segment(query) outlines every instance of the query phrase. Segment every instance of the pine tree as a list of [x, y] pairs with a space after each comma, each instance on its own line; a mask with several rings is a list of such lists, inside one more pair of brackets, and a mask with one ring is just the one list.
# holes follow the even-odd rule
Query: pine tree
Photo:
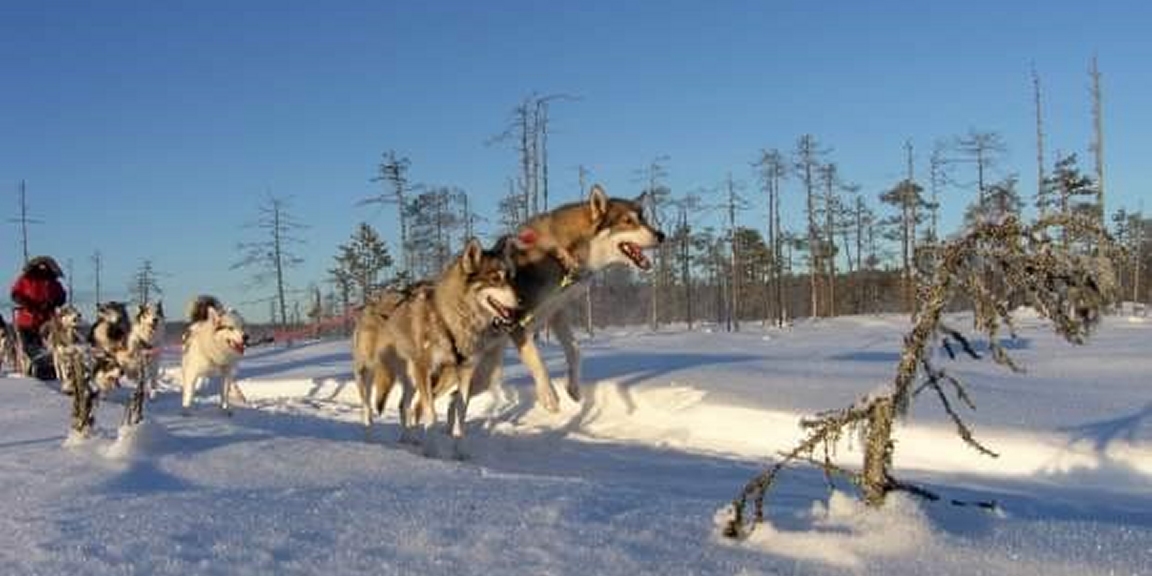
[[[1046, 183], [1048, 207], [1047, 212], [1065, 215], [1074, 214], [1085, 214], [1100, 220], [1097, 190], [1094, 182], [1090, 177], [1081, 173], [1077, 163], [1077, 155], [1073, 153], [1058, 157], [1053, 170]], [[1069, 231], [1064, 231], [1061, 236], [1065, 246], [1077, 240]]]
[[393, 265], [393, 260], [385, 243], [375, 229], [366, 223], [360, 223], [347, 245], [347, 266], [353, 283], [359, 292], [361, 305], [365, 304], [380, 286], [380, 274]]

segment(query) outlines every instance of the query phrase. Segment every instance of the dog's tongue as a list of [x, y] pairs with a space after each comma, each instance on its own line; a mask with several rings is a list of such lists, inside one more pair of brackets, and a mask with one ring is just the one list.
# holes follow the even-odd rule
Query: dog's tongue
[[232, 345], [232, 347], [238, 354], [243, 355], [245, 352], [245, 346], [243, 342], [239, 342]]

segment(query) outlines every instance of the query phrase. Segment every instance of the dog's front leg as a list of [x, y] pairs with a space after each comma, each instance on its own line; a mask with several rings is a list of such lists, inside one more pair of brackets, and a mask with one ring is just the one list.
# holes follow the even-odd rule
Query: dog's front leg
[[189, 415], [197, 376], [188, 364], [183, 364], [181, 373], [182, 393], [182, 414]]
[[551, 384], [550, 376], [530, 333], [521, 329], [513, 331], [512, 338], [518, 350], [522, 362], [529, 368], [535, 382], [537, 401], [547, 410], [554, 413], [559, 411], [559, 403], [558, 398]]
[[237, 390], [235, 383], [235, 370], [232, 366], [222, 371], [221, 400], [221, 409], [226, 415], [231, 416], [232, 414], [230, 407], [231, 398], [234, 390]]
[[575, 341], [575, 337], [566, 315], [562, 312], [554, 315], [550, 325], [561, 344], [564, 352], [568, 368], [568, 379], [566, 390], [570, 398], [576, 402], [580, 402], [581, 398], [580, 380], [581, 374], [581, 360], [580, 353]]

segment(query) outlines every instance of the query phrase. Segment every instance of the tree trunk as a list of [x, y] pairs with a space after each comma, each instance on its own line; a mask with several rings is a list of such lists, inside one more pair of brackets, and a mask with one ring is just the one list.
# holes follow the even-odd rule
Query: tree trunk
[[864, 501], [869, 507], [878, 507], [883, 504], [889, 488], [889, 472], [892, 462], [893, 443], [891, 438], [894, 413], [892, 397], [886, 397], [875, 401], [870, 408], [865, 440], [865, 450], [861, 482]]

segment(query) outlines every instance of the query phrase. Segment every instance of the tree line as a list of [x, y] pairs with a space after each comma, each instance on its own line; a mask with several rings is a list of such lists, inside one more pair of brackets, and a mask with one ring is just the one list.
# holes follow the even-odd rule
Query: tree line
[[[715, 186], [675, 193], [667, 182], [672, 158], [657, 155], [634, 172], [650, 220], [668, 234], [668, 241], [654, 252], [654, 269], [644, 277], [624, 268], [609, 271], [591, 282], [582, 312], [588, 330], [611, 324], [647, 324], [653, 329], [672, 323], [693, 327], [704, 322], [735, 331], [747, 321], [782, 326], [795, 319], [914, 310], [918, 283], [935, 264], [935, 252], [945, 236], [940, 229], [942, 196], [963, 194], [969, 198], [963, 214], [964, 228], [1021, 215], [1027, 205], [1039, 216], [1087, 214], [1110, 229], [1127, 251], [1116, 272], [1124, 293], [1136, 302], [1148, 299], [1150, 249], [1143, 212], [1120, 208], [1106, 217], [1103, 184], [1103, 142], [1098, 70], [1093, 62], [1093, 170], [1082, 170], [1077, 153], [1058, 153], [1046, 163], [1039, 78], [1033, 70], [1037, 136], [1037, 189], [1030, 194], [1020, 190], [1017, 173], [1004, 167], [1008, 149], [999, 132], [976, 129], [932, 143], [925, 169], [917, 174], [913, 142], [904, 144], [904, 175], [884, 189], [869, 191], [853, 182], [837, 162], [832, 148], [810, 133], [798, 136], [790, 148], [764, 147], [747, 168], [754, 184], [751, 188], [730, 173]], [[395, 150], [384, 152], [372, 179], [382, 190], [358, 204], [394, 206], [399, 237], [396, 259], [373, 226], [363, 222], [333, 257], [324, 296], [316, 286], [307, 290], [309, 318], [346, 314], [378, 288], [436, 275], [467, 238], [477, 235], [478, 223], [485, 222], [467, 191], [459, 187], [413, 183], [411, 160]], [[561, 94], [531, 95], [513, 107], [504, 129], [489, 142], [510, 145], [516, 156], [515, 174], [494, 209], [496, 234], [509, 233], [528, 217], [550, 206], [549, 149], [550, 105], [579, 98]], [[288, 315], [281, 270], [298, 262], [290, 251], [295, 223], [281, 199], [269, 197], [261, 207], [261, 256], [237, 264], [257, 271], [255, 281], [276, 280], [274, 317], [281, 324], [300, 320], [301, 314]], [[802, 201], [801, 214], [785, 214], [783, 207], [789, 194]], [[742, 216], [755, 205], [764, 207], [750, 226]], [[1078, 242], [1070, 230], [1060, 239], [1066, 246]], [[580, 167], [581, 197], [585, 192], [587, 169]]]

